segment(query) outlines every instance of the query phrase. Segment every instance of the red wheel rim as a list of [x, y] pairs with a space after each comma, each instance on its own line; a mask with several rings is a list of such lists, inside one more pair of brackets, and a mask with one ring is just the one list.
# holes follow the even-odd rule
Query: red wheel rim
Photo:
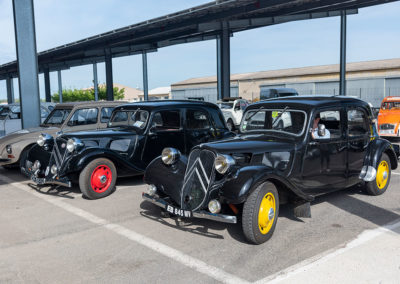
[[97, 193], [101, 193], [104, 192], [109, 189], [110, 186], [112, 181], [112, 174], [111, 170], [108, 166], [104, 165], [98, 165], [94, 170], [91, 176], [91, 181], [90, 179], [92, 189]]

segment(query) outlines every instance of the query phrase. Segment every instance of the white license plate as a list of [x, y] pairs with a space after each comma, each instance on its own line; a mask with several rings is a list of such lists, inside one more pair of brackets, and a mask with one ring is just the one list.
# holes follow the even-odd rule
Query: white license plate
[[382, 130], [378, 133], [383, 134], [394, 134], [394, 131], [392, 130]]
[[166, 205], [166, 211], [170, 213], [178, 216], [187, 218], [191, 218], [193, 214], [192, 215], [192, 211], [180, 209], [170, 205]]

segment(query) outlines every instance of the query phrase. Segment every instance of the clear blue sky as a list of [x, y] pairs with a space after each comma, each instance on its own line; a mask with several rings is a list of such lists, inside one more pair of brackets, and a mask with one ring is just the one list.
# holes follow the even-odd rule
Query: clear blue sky
[[[296, 22], [257, 29], [235, 34], [231, 41], [231, 72], [235, 73], [339, 63], [339, 38], [340, 26], [339, 17]], [[51, 0], [34, 0], [36, 22], [37, 50], [41, 51], [86, 37], [201, 4], [210, 1], [178, 0], [129, 1], [123, 0], [71, 0], [67, 1]], [[348, 47], [347, 58], [348, 62], [394, 58], [400, 58], [400, 1], [359, 10], [359, 15], [348, 16]], [[216, 48], [215, 41], [206, 41], [163, 48], [148, 55], [149, 88], [164, 86], [189, 78], [216, 74]], [[12, 0], [0, 0], [0, 65], [16, 59], [13, 21]], [[134, 87], [142, 88], [141, 55], [113, 59], [114, 82]], [[63, 87], [81, 88], [92, 86], [92, 66], [81, 66], [63, 72]], [[104, 64], [98, 64], [99, 82], [105, 82]], [[51, 92], [57, 91], [57, 75], [53, 72], [51, 76]], [[0, 81], [0, 99], [6, 98], [5, 81]], [[44, 96], [43, 76], [39, 75], [41, 96]], [[16, 95], [18, 89], [15, 81]]]

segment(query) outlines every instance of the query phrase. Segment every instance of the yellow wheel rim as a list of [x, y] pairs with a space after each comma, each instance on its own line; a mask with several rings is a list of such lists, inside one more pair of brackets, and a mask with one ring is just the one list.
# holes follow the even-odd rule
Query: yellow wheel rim
[[389, 170], [390, 172], [389, 166], [387, 162], [383, 160], [384, 161], [381, 161], [378, 167], [376, 177], [376, 182], [379, 189], [383, 189], [386, 185], [389, 177]]
[[263, 234], [267, 234], [270, 230], [274, 222], [276, 209], [276, 203], [275, 198], [273, 194], [269, 192], [264, 196], [262, 200], [259, 208], [258, 219], [258, 223], [260, 231]]

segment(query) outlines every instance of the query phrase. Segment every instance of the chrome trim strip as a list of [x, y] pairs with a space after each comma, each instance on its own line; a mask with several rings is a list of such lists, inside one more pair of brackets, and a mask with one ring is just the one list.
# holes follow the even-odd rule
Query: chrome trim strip
[[[205, 211], [200, 211], [196, 212], [192, 211], [193, 216], [194, 218], [205, 219], [211, 220], [219, 222], [235, 224], [237, 223], [237, 217], [235, 216], [220, 214], [215, 214]], [[168, 204], [167, 202], [160, 198], [153, 197], [145, 193], [142, 193], [142, 198], [162, 208], [165, 208]]]

